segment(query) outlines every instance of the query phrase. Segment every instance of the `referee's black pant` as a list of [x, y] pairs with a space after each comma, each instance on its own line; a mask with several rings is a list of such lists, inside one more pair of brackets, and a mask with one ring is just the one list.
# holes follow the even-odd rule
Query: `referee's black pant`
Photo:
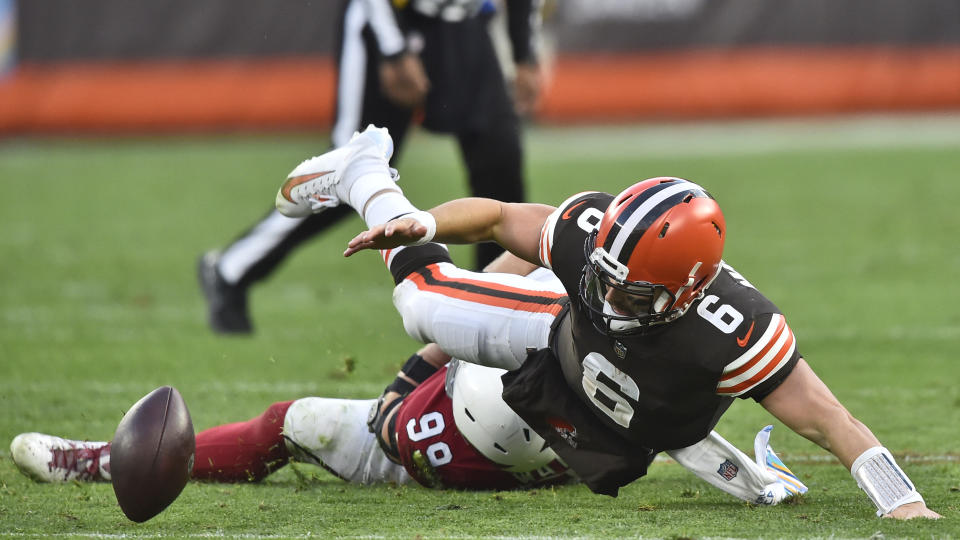
[[[488, 17], [483, 16], [456, 23], [412, 16], [409, 21], [423, 46], [420, 55], [431, 84], [423, 112], [423, 125], [427, 130], [455, 135], [467, 170], [471, 195], [513, 202], [524, 201], [523, 161], [519, 121], [514, 111], [487, 27]], [[338, 78], [336, 116], [331, 138], [333, 146], [344, 145], [353, 133], [371, 124], [388, 128], [395, 145], [393, 161], [397, 160], [414, 116], [413, 110], [393, 105], [381, 92], [378, 74], [379, 54], [375, 39], [359, 5], [362, 0], [349, 0], [345, 6], [338, 52]], [[273, 210], [238, 237], [222, 251], [218, 269], [228, 283], [245, 287], [268, 276], [300, 244], [351, 214], [353, 209], [342, 206], [305, 218], [288, 218]], [[481, 269], [503, 251], [495, 243], [477, 245], [475, 266]]]

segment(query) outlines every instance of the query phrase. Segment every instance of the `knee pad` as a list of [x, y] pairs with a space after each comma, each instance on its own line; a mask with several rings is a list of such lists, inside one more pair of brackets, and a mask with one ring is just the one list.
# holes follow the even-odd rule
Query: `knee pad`
[[377, 442], [377, 437], [367, 428], [367, 420], [370, 409], [378, 400], [352, 400], [312, 397], [295, 401], [288, 410], [284, 420], [283, 435], [292, 457], [296, 460], [321, 466], [348, 482], [367, 484], [388, 482], [395, 483], [405, 483], [411, 480], [403, 467], [389, 460]]

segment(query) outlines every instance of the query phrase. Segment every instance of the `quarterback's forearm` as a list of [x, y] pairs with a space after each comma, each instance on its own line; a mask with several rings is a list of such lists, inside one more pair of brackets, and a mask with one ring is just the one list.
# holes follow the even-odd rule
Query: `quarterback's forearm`
[[922, 498], [904, 471], [900, 469], [891, 453], [883, 447], [870, 430], [847, 411], [801, 357], [793, 371], [782, 384], [761, 402], [766, 409], [796, 432], [827, 449], [839, 459], [878, 508], [878, 514], [901, 519], [917, 517], [938, 518], [939, 514], [927, 508]]
[[780, 386], [760, 403], [772, 414], [794, 431], [834, 454], [848, 470], [857, 457], [870, 448], [881, 444], [867, 427], [851, 415], [835, 397], [804, 360], [800, 359], [793, 371]]
[[492, 199], [470, 197], [452, 200], [442, 204], [429, 210], [436, 220], [436, 232], [433, 240], [439, 242], [457, 244], [464, 244], [487, 241], [494, 241], [494, 228], [499, 224], [502, 213], [501, 207], [503, 203]]
[[479, 198], [464, 198], [445, 203], [430, 210], [436, 221], [436, 230], [434, 241], [445, 243], [473, 243], [489, 241], [496, 242], [512, 253], [523, 259], [538, 264], [539, 236], [540, 230], [547, 217], [554, 209], [548, 205], [523, 203], [505, 203], [491, 199]]

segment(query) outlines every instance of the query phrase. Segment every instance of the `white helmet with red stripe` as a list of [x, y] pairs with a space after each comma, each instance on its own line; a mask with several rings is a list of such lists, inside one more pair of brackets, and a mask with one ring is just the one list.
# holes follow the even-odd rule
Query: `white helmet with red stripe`
[[455, 422], [459, 431], [473, 448], [508, 472], [525, 473], [542, 469], [559, 458], [546, 444], [545, 440], [534, 431], [504, 402], [501, 396], [503, 388], [500, 377], [507, 370], [481, 366], [464, 362], [458, 362], [454, 376], [452, 391], [452, 405]]
[[609, 335], [625, 335], [642, 332], [650, 325], [671, 321], [682, 315], [719, 273], [725, 235], [725, 221], [718, 204], [701, 186], [685, 180], [668, 176], [641, 181], [618, 194], [609, 205], [598, 226], [585, 242], [585, 254], [588, 260], [580, 286], [580, 296], [587, 313], [598, 329]]

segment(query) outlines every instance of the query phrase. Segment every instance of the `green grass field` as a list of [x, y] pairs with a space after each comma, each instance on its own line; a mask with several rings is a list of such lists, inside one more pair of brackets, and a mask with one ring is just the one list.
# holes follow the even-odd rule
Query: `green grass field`
[[[417, 344], [405, 335], [390, 300], [391, 280], [376, 254], [340, 257], [344, 244], [362, 225], [355, 217], [300, 251], [251, 297], [257, 332], [252, 338], [220, 338], [209, 333], [193, 267], [199, 252], [225, 243], [269, 208], [283, 176], [300, 160], [321, 150], [326, 141], [308, 135], [0, 140], [0, 536], [11, 537], [475, 538], [616, 537], [674, 538], [960, 538], [960, 369], [957, 364], [960, 345], [960, 120], [956, 117], [902, 117], [841, 121], [550, 129], [531, 129], [528, 138], [529, 199], [557, 204], [573, 192], [591, 188], [616, 192], [638, 179], [662, 175], [682, 176], [706, 185], [725, 210], [730, 234], [725, 258], [785, 311], [805, 357], [845, 404], [894, 452], [942, 521], [881, 521], [848, 472], [825, 452], [779, 425], [772, 444], [811, 489], [798, 504], [756, 509], [714, 490], [671, 462], [656, 463], [648, 476], [611, 498], [593, 495], [584, 487], [501, 493], [434, 491], [413, 487], [355, 487], [307, 464], [288, 467], [259, 485], [190, 484], [170, 509], [143, 525], [125, 520], [108, 485], [39, 485], [19, 474], [9, 457], [8, 442], [20, 431], [42, 431], [77, 438], [108, 440], [129, 404], [159, 385], [175, 385], [186, 398], [197, 430], [257, 415], [272, 402], [310, 395], [364, 398], [376, 396]], [[423, 208], [466, 193], [455, 147], [446, 139], [419, 135], [411, 140], [401, 164], [401, 186]], [[755, 432], [772, 419], [754, 402], [737, 402], [717, 429], [749, 454]], [[454, 257], [468, 265], [471, 251], [458, 247]]]

